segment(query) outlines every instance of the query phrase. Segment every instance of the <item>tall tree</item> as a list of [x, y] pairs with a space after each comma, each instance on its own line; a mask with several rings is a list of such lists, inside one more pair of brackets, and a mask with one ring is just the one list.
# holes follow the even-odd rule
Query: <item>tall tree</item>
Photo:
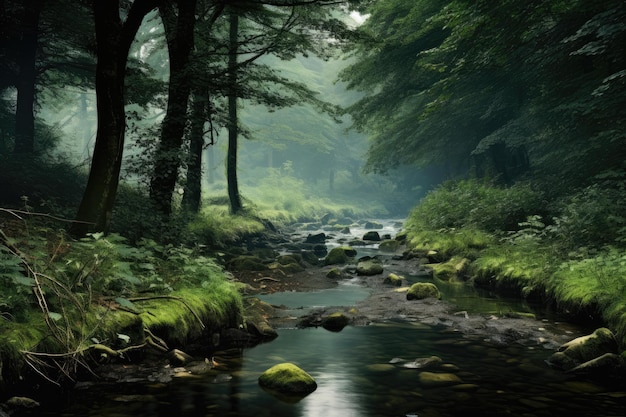
[[228, 136], [227, 169], [228, 193], [230, 203], [231, 213], [237, 214], [243, 209], [239, 189], [237, 175], [237, 163], [238, 131], [239, 127], [237, 117], [237, 87], [238, 89], [237, 76], [238, 68], [237, 68], [239, 21], [238, 11], [233, 7], [229, 7], [229, 33], [228, 64]]
[[21, 39], [17, 62], [19, 70], [17, 78], [17, 103], [16, 110], [15, 143], [14, 152], [20, 154], [32, 154], [34, 150], [34, 137], [35, 133], [34, 110], [37, 70], [36, 65], [39, 35], [39, 22], [44, 0], [25, 0], [23, 4], [21, 24]]
[[[155, 157], [154, 172], [152, 176], [150, 187], [150, 197], [161, 213], [167, 216], [171, 213], [172, 198], [178, 177], [178, 171], [181, 164], [182, 145], [183, 137], [187, 123], [187, 110], [191, 86], [189, 68], [189, 62], [194, 43], [194, 36], [196, 5], [196, 0], [177, 1], [163, 0], [159, 7], [163, 22], [168, 46], [170, 72], [168, 93], [167, 112], [162, 124], [159, 144]], [[174, 2], [177, 7], [174, 11]]]
[[76, 216], [77, 222], [72, 225], [70, 232], [76, 236], [83, 236], [89, 231], [107, 232], [119, 182], [125, 136], [124, 85], [128, 56], [131, 44], [146, 14], [157, 6], [155, 0], [136, 0], [124, 10], [125, 20], [121, 18], [120, 0], [94, 0], [93, 5], [97, 47], [96, 88], [98, 125], [88, 182]]

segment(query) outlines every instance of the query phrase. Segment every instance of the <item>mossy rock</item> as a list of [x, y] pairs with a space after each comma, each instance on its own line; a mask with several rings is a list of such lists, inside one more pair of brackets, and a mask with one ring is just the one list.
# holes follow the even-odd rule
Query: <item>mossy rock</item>
[[365, 229], [383, 229], [383, 225], [381, 223], [374, 221], [367, 221], [365, 224]]
[[433, 276], [443, 281], [449, 281], [457, 277], [457, 272], [453, 263], [447, 262], [443, 263], [439, 263], [427, 265], [432, 268], [433, 272]]
[[379, 250], [382, 252], [388, 252], [392, 253], [396, 251], [397, 251], [400, 246], [400, 242], [396, 240], [394, 240], [388, 239], [390, 240], [385, 240], [379, 243]]
[[435, 284], [431, 283], [424, 283], [420, 282], [412, 285], [407, 292], [406, 296], [407, 300], [419, 300], [428, 298], [432, 298], [441, 299], [441, 294], [439, 290]]
[[346, 315], [340, 312], [336, 312], [327, 316], [322, 319], [322, 324], [321, 324], [323, 328], [330, 331], [337, 332], [341, 331], [343, 328], [349, 324], [350, 320]]
[[363, 260], [357, 263], [357, 269], [356, 271], [358, 275], [362, 275], [367, 276], [377, 275], [383, 273], [384, 269], [383, 264], [378, 260], [374, 258]]
[[317, 384], [313, 377], [293, 363], [280, 363], [266, 370], [258, 379], [259, 384], [265, 388], [277, 391], [284, 394], [307, 394], [317, 390]]
[[291, 263], [301, 264], [303, 260], [302, 256], [299, 254], [289, 254], [285, 255], [281, 255], [276, 258], [276, 261], [281, 264], [284, 265], [293, 264]]
[[353, 258], [357, 255], [357, 251], [349, 246], [340, 246], [332, 249], [328, 254], [325, 259], [325, 264], [328, 265], [344, 264], [349, 262]]
[[401, 286], [404, 279], [405, 278], [394, 273], [390, 273], [383, 281], [384, 284], [396, 286], [400, 287]]
[[304, 251], [299, 255], [301, 256], [303, 261], [311, 265], [317, 265], [320, 263], [319, 258], [314, 252], [310, 251]]
[[227, 266], [229, 270], [240, 271], [264, 271], [268, 269], [267, 265], [258, 257], [249, 255], [243, 255], [235, 258], [230, 261]]
[[332, 279], [337, 279], [342, 277], [342, 273], [340, 269], [338, 268], [332, 268], [327, 272], [326, 277]]

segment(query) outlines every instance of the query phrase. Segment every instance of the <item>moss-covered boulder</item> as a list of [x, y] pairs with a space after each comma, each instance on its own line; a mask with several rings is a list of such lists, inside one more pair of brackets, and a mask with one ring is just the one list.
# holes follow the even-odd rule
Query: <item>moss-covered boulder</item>
[[268, 266], [259, 257], [250, 255], [241, 255], [243, 256], [238, 256], [229, 261], [227, 265], [227, 269], [234, 271], [264, 271], [268, 269]]
[[317, 384], [313, 377], [293, 363], [280, 363], [268, 369], [259, 377], [258, 381], [261, 386], [268, 389], [277, 391], [284, 394], [302, 395], [310, 393], [316, 390]]
[[350, 320], [346, 315], [340, 312], [336, 312], [327, 316], [322, 319], [322, 327], [327, 330], [336, 332], [340, 331], [349, 324]]
[[435, 284], [426, 282], [420, 282], [412, 285], [407, 292], [406, 296], [407, 300], [419, 300], [428, 298], [432, 298], [441, 299], [441, 294], [439, 290]]
[[318, 265], [320, 262], [319, 257], [312, 251], [302, 251], [300, 255], [301, 255], [303, 262], [304, 262], [310, 265]]
[[598, 328], [591, 334], [576, 338], [560, 346], [557, 351], [548, 359], [548, 363], [552, 366], [559, 369], [567, 371], [603, 355], [609, 353], [618, 354], [618, 344], [614, 335], [608, 328]]
[[382, 252], [392, 253], [397, 251], [398, 250], [400, 246], [400, 242], [396, 240], [390, 239], [386, 239], [388, 240], [383, 240], [379, 245], [379, 250]]
[[347, 263], [353, 259], [357, 254], [356, 250], [349, 246], [340, 246], [334, 248], [329, 252], [324, 261], [325, 265], [332, 265], [343, 264]]
[[332, 279], [338, 279], [342, 277], [342, 273], [340, 269], [338, 268], [332, 268], [327, 272], [326, 277]]
[[396, 286], [400, 287], [402, 285], [404, 278], [403, 276], [400, 276], [394, 273], [390, 273], [383, 281], [384, 284]]
[[381, 261], [375, 258], [370, 258], [361, 260], [357, 263], [357, 267], [356, 271], [358, 275], [368, 276], [377, 275], [383, 273], [384, 269], [383, 265]]

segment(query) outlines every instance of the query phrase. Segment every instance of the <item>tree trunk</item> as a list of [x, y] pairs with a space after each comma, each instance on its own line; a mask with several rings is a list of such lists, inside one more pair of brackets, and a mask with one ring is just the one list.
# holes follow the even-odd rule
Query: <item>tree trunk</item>
[[193, 48], [196, 0], [178, 1], [178, 16], [175, 15], [172, 2], [166, 1], [159, 7], [165, 29], [169, 52], [170, 74], [167, 112], [162, 124], [160, 143], [155, 157], [154, 172], [151, 179], [150, 190], [150, 197], [162, 214], [168, 217], [172, 210], [172, 198], [175, 188], [181, 163], [181, 148], [187, 120], [187, 110], [190, 93], [190, 78], [188, 72], [189, 59]]
[[39, 19], [43, 5], [41, 0], [25, 0], [21, 29], [22, 38], [18, 55], [19, 74], [17, 78], [17, 101], [15, 119], [15, 141], [14, 154], [32, 154], [34, 150], [34, 108], [37, 72], [36, 67], [36, 57], [38, 45], [38, 32]]
[[229, 45], [229, 70], [228, 74], [229, 84], [228, 105], [228, 138], [227, 165], [227, 174], [228, 192], [232, 214], [238, 214], [242, 209], [242, 205], [238, 187], [237, 170], [238, 127], [237, 114], [237, 73], [238, 33], [238, 16], [235, 10], [231, 7], [229, 16], [230, 20]]
[[204, 127], [206, 112], [206, 97], [202, 97], [200, 94], [194, 94], [193, 99], [191, 120], [189, 152], [187, 166], [187, 174], [185, 187], [182, 204], [186, 211], [193, 213], [197, 213], [200, 207], [201, 193], [202, 165], [202, 156], [204, 145]]
[[135, 0], [123, 24], [119, 15], [119, 0], [93, 0], [93, 6], [97, 46], [96, 93], [98, 125], [90, 172], [87, 185], [77, 213], [77, 221], [72, 225], [70, 233], [77, 237], [83, 236], [88, 232], [108, 232], [111, 216], [119, 182], [125, 135], [124, 86], [125, 70], [130, 46], [145, 15], [156, 6], [154, 0]]

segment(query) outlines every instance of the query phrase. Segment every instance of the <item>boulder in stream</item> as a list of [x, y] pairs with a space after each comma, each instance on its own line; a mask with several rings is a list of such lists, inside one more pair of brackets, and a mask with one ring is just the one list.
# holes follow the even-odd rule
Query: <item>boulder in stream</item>
[[603, 327], [597, 329], [591, 334], [576, 338], [560, 346], [556, 352], [550, 356], [547, 362], [550, 366], [581, 377], [594, 379], [623, 381], [626, 377], [626, 362], [618, 353], [618, 344], [614, 334], [608, 329]]
[[325, 264], [328, 265], [344, 264], [348, 262], [357, 255], [357, 251], [349, 246], [340, 246], [332, 249], [328, 254], [325, 259]]
[[377, 275], [382, 273], [384, 269], [383, 265], [381, 261], [375, 258], [368, 257], [364, 257], [358, 261], [356, 271], [358, 275], [368, 276]]
[[258, 381], [261, 386], [268, 389], [277, 391], [282, 394], [305, 395], [317, 390], [317, 384], [313, 377], [293, 363], [281, 363], [270, 368], [260, 375]]
[[435, 284], [427, 282], [419, 282], [412, 285], [408, 290], [406, 296], [407, 300], [419, 300], [427, 298], [432, 298], [441, 299], [441, 294], [439, 290]]

